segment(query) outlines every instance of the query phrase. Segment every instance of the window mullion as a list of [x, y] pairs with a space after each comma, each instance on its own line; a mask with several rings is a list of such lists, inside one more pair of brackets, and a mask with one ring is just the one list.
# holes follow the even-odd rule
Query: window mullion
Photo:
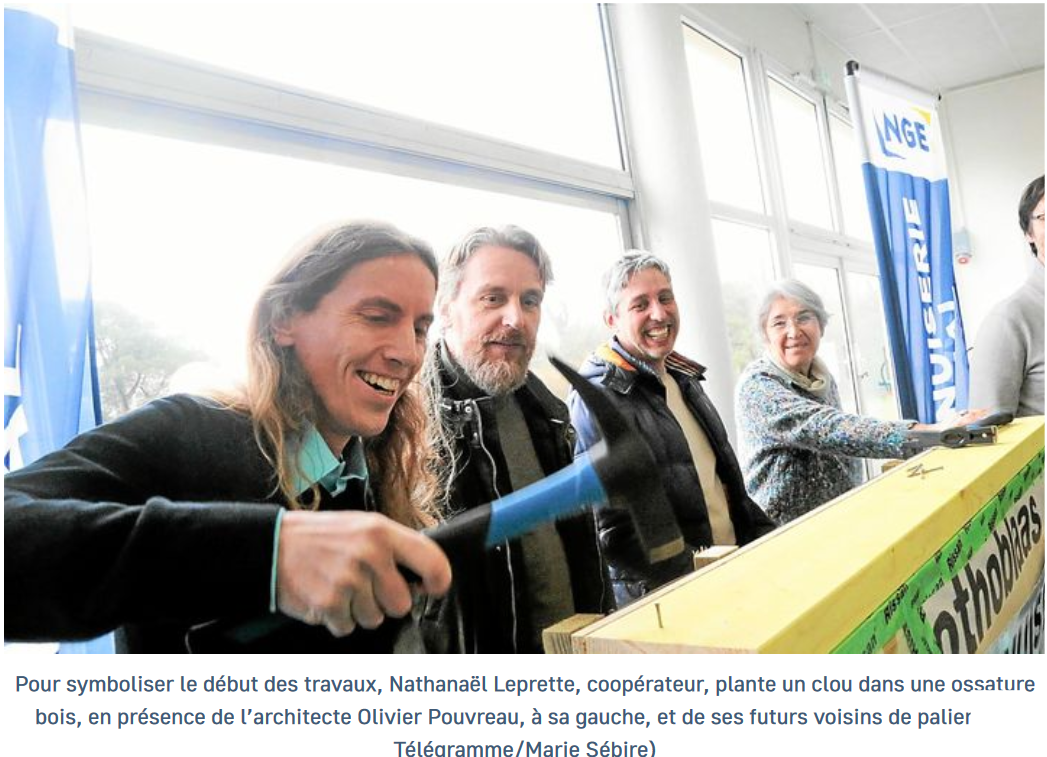
[[847, 261], [840, 257], [837, 268], [842, 302], [844, 311], [843, 315], [845, 339], [848, 351], [848, 355], [851, 365], [851, 380], [858, 414], [863, 415], [868, 412], [861, 390], [859, 373], [861, 368], [854, 352], [854, 348], [857, 342], [852, 326], [852, 317], [853, 310], [847, 271]]
[[623, 170], [609, 168], [478, 134], [359, 104], [160, 53], [91, 32], [77, 32], [77, 84], [84, 93], [112, 96], [127, 102], [167, 106], [208, 116], [222, 116], [247, 124], [270, 126], [333, 139], [332, 146], [347, 142], [560, 185], [619, 198], [630, 198], [634, 195], [631, 176]]
[[833, 227], [838, 234], [844, 235], [843, 209], [836, 169], [836, 164], [829, 125], [829, 115], [824, 94], [820, 94], [816, 99], [815, 103], [819, 133], [822, 149], [822, 157], [830, 199], [830, 205]]
[[775, 272], [778, 277], [791, 276], [791, 260], [789, 230], [783, 183], [774, 132], [765, 67], [762, 56], [757, 50], [750, 48], [743, 58], [747, 86], [750, 94], [750, 104], [756, 123], [758, 158], [765, 189], [765, 198], [768, 214], [772, 218], [771, 228], [773, 241]]

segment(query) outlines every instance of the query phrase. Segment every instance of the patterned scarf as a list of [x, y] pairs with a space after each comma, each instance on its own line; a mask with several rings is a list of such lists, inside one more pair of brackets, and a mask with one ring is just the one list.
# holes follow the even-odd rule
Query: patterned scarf
[[833, 383], [832, 377], [825, 365], [819, 358], [815, 357], [810, 368], [808, 377], [797, 373], [788, 368], [778, 361], [775, 356], [768, 353], [768, 359], [778, 371], [800, 389], [821, 399], [826, 396]]

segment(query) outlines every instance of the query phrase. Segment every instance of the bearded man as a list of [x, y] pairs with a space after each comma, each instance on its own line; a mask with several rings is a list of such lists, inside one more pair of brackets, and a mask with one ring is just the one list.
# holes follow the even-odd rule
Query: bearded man
[[[543, 298], [552, 277], [550, 258], [533, 234], [514, 226], [478, 228], [465, 236], [442, 261], [437, 307], [442, 327], [441, 338], [431, 357], [430, 375], [442, 387], [441, 418], [447, 442], [449, 475], [448, 515], [482, 505], [549, 475], [571, 463], [574, 435], [566, 406], [528, 369], [536, 344]], [[451, 631], [445, 652], [541, 652], [541, 630], [577, 612], [598, 612], [605, 588], [591, 515], [586, 514], [540, 528], [521, 538], [501, 543], [485, 554], [451, 555], [455, 575], [452, 591], [439, 608], [441, 634]]]

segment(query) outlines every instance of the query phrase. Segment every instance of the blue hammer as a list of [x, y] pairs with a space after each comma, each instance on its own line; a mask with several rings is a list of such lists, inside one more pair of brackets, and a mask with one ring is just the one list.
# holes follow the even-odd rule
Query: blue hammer
[[660, 480], [659, 469], [647, 444], [627, 422], [603, 390], [593, 385], [559, 359], [550, 356], [550, 362], [567, 380], [585, 403], [603, 434], [602, 440], [580, 456], [569, 466], [543, 479], [493, 502], [469, 510], [425, 532], [450, 555], [480, 547], [489, 548], [505, 540], [523, 535], [541, 524], [608, 502], [629, 512], [648, 562], [659, 562], [679, 554], [684, 549], [684, 541]]
[[[609, 503], [628, 511], [647, 559], [654, 564], [683, 552], [684, 544], [675, 515], [662, 487], [658, 467], [648, 446], [614, 406], [608, 395], [561, 361], [551, 356], [549, 361], [563, 375], [587, 405], [604, 438], [562, 470], [502, 498], [467, 511], [425, 531], [450, 557], [488, 548], [524, 534], [544, 523]], [[218, 651], [251, 644], [270, 636], [290, 631], [294, 621], [280, 614], [250, 621], [218, 619], [191, 629], [188, 644], [192, 650]], [[403, 566], [399, 568], [410, 582], [420, 580]]]

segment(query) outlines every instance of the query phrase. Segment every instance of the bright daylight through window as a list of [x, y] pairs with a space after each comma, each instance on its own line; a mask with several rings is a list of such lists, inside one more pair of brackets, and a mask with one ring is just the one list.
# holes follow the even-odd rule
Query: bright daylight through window
[[[242, 375], [248, 313], [265, 276], [296, 241], [321, 224], [352, 218], [385, 219], [429, 241], [439, 255], [473, 226], [515, 223], [535, 233], [554, 258], [555, 281], [546, 298], [539, 347], [576, 364], [604, 337], [598, 276], [593, 275], [622, 251], [628, 179], [622, 167], [600, 11], [596, 5], [403, 6], [303, 5], [295, 10], [295, 24], [310, 33], [288, 36], [286, 12], [275, 6], [251, 6], [251, 24], [243, 25], [244, 7], [155, 4], [146, 9], [85, 3], [72, 9], [82, 46], [102, 52], [86, 56], [81, 76], [84, 160], [91, 221], [99, 360], [107, 419], [164, 393], [227, 384]], [[402, 144], [368, 145], [370, 112], [390, 134], [408, 133]], [[611, 189], [591, 193], [591, 176], [611, 177]], [[559, 377], [539, 359], [534, 366], [560, 391]], [[257, 120], [275, 112], [275, 126]], [[536, 39], [541, 39], [542, 56], [532, 55]]]
[[268, 275], [296, 241], [321, 224], [348, 217], [389, 219], [444, 251], [472, 225], [515, 223], [534, 232], [553, 256], [556, 279], [547, 296], [539, 345], [576, 364], [604, 336], [600, 320], [601, 292], [591, 271], [609, 263], [623, 249], [616, 215], [581, 208], [303, 160], [180, 141], [97, 127], [84, 127], [87, 185], [91, 206], [101, 374], [107, 415], [118, 414], [166, 391], [195, 390], [242, 375], [247, 321], [255, 295]]
[[[283, 4], [150, 3], [146, 10], [123, 4], [85, 3], [72, 6], [75, 26], [189, 59], [275, 82], [606, 166], [622, 168], [599, 14], [596, 5], [584, 4], [326, 4], [296, 3], [291, 21]], [[289, 23], [301, 32], [288, 35]]]

